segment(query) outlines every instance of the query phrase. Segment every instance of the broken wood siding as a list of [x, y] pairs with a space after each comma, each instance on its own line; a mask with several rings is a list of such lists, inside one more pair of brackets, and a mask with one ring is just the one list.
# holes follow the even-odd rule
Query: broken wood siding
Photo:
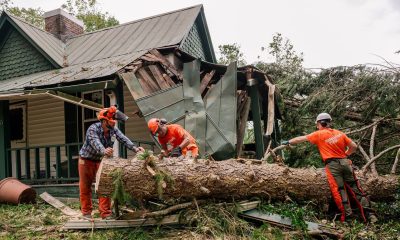
[[[145, 119], [140, 117], [134, 113], [139, 113], [139, 109], [134, 99], [130, 93], [128, 88], [125, 84], [123, 93], [124, 95], [124, 112], [129, 118], [125, 123], [125, 133], [128, 138], [132, 140], [153, 141], [149, 133]], [[128, 158], [133, 155], [133, 151], [128, 151]]]

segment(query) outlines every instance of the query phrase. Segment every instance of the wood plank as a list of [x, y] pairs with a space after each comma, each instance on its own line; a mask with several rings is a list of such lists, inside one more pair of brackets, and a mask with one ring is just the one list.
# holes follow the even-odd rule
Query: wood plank
[[168, 74], [164, 73], [163, 75], [163, 79], [164, 78], [167, 83], [168, 81], [168, 83], [171, 87], [176, 85], [174, 81], [172, 80]]
[[137, 99], [141, 97], [145, 96], [143, 89], [138, 80], [136, 77], [134, 72], [127, 72], [125, 73], [121, 73], [120, 75], [121, 77], [124, 81], [134, 99]]
[[164, 78], [163, 75], [161, 68], [157, 65], [150, 65], [148, 66], [153, 75], [161, 89], [167, 89], [171, 87]]
[[67, 206], [63, 203], [46, 192], [43, 193], [39, 196], [45, 201], [54, 207], [58, 209], [64, 213], [66, 215], [73, 217], [77, 217], [81, 214], [79, 212], [72, 209]]
[[213, 70], [210, 72], [205, 74], [205, 75], [201, 81], [200, 90], [201, 95], [203, 95], [204, 92], [209, 83], [214, 75], [216, 71], [217, 70]]
[[268, 88], [268, 100], [267, 109], [268, 113], [267, 120], [267, 126], [265, 135], [270, 136], [272, 133], [274, 128], [275, 118], [275, 103], [274, 101], [275, 85], [269, 85]]
[[245, 132], [247, 124], [247, 121], [250, 109], [251, 104], [251, 100], [250, 97], [246, 97], [248, 98], [245, 101], [244, 106], [242, 110], [239, 114], [239, 128], [237, 138], [237, 156], [240, 157], [242, 150], [243, 143], [244, 139]]
[[93, 221], [85, 220], [70, 220], [64, 225], [63, 229], [67, 230], [78, 229], [101, 229], [118, 228], [141, 227], [145, 226], [164, 225], [172, 225], [179, 224], [179, 214], [175, 214], [173, 215], [166, 216], [161, 219], [149, 218], [145, 219], [145, 218], [130, 220], [91, 220]]
[[141, 76], [137, 76], [138, 81], [140, 84], [143, 90], [145, 96], [150, 94], [154, 91], [152, 89], [147, 82], [147, 81], [144, 80]]
[[175, 75], [179, 78], [178, 79], [182, 80], [182, 76], [181, 72], [177, 70], [173, 64], [169, 62], [169, 60], [162, 55], [157, 49], [153, 49], [149, 51], [152, 54], [157, 58], [160, 59], [161, 63], [170, 71]]
[[142, 56], [141, 55], [140, 59], [150, 62], [161, 62], [156, 59], [152, 58], [148, 56], [144, 56], [146, 55]]
[[153, 92], [157, 91], [161, 89], [156, 82], [148, 73], [145, 68], [146, 67], [139, 68], [137, 72], [141, 77], [148, 85], [152, 89], [152, 93]]

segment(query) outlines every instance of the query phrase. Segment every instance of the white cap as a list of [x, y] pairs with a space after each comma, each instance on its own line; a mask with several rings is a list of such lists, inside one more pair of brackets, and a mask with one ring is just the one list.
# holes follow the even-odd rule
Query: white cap
[[327, 120], [331, 121], [332, 120], [331, 116], [327, 113], [321, 113], [317, 116], [316, 121], [317, 122], [323, 120]]

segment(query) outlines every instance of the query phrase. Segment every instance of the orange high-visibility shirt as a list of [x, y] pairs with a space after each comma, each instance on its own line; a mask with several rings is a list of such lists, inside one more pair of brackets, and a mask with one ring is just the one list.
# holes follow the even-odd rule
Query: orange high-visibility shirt
[[177, 124], [171, 124], [167, 125], [167, 134], [164, 137], [158, 136], [158, 141], [159, 139], [160, 144], [169, 144], [174, 148], [178, 147], [183, 141], [185, 138], [185, 134], [189, 137], [190, 141], [189, 145], [186, 147], [182, 149], [182, 154], [185, 156], [188, 150], [192, 151], [192, 156], [195, 157], [198, 155], [198, 147], [197, 147], [195, 139], [181, 126]]
[[347, 156], [345, 152], [352, 140], [346, 136], [346, 134], [338, 130], [334, 129], [327, 128], [320, 130], [316, 131], [306, 136], [306, 137], [310, 143], [317, 145], [318, 148], [323, 161], [330, 158], [346, 158]]

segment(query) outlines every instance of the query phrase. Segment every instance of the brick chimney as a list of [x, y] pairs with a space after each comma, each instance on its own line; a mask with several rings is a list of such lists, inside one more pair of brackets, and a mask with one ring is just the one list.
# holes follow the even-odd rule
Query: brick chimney
[[45, 30], [53, 34], [63, 41], [70, 37], [82, 34], [84, 31], [84, 25], [82, 21], [71, 15], [65, 11], [61, 9], [54, 9], [56, 10], [49, 11], [44, 13], [45, 23]]

